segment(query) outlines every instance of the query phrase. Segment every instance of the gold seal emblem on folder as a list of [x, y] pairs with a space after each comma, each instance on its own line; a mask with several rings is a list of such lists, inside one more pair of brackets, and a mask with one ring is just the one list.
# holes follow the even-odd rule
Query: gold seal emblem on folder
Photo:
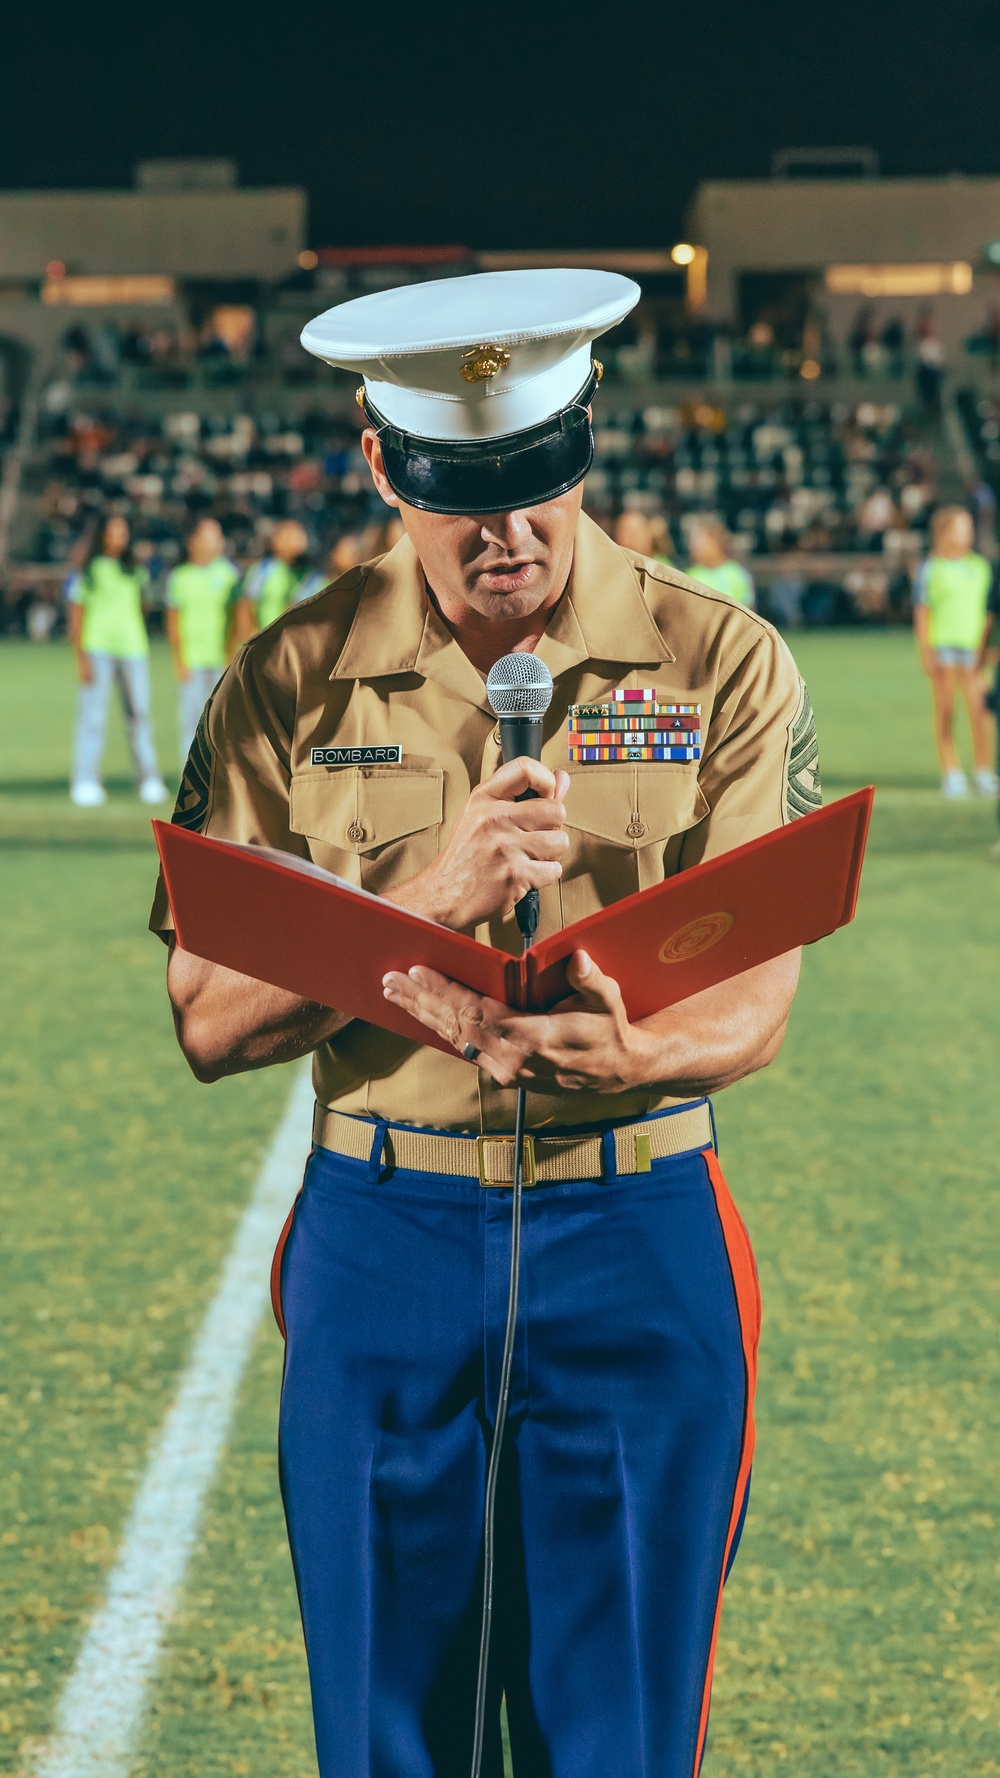
[[730, 913], [721, 911], [696, 918], [674, 932], [661, 946], [658, 953], [659, 960], [664, 963], [674, 963], [686, 961], [706, 951], [724, 938], [734, 924], [734, 917]]

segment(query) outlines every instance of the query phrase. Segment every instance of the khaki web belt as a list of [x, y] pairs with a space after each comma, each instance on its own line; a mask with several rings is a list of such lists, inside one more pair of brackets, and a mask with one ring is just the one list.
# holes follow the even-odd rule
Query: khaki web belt
[[[513, 1185], [514, 1140], [511, 1135], [451, 1136], [409, 1128], [390, 1127], [386, 1130], [383, 1151], [384, 1164], [407, 1170], [475, 1179], [484, 1187]], [[706, 1102], [613, 1130], [617, 1173], [630, 1175], [649, 1171], [653, 1161], [711, 1145], [713, 1140], [710, 1110]], [[604, 1169], [601, 1136], [592, 1134], [552, 1136], [540, 1135], [524, 1137], [523, 1187], [602, 1178]], [[313, 1144], [345, 1157], [369, 1161], [377, 1122], [344, 1114], [316, 1104], [313, 1125]]]

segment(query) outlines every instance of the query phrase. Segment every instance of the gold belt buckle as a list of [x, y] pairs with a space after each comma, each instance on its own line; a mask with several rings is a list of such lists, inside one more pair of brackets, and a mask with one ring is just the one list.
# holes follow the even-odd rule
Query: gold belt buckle
[[[509, 1187], [513, 1186], [514, 1160], [514, 1137], [505, 1135], [480, 1135], [476, 1139], [479, 1182], [482, 1187]], [[537, 1183], [537, 1174], [534, 1137], [526, 1134], [523, 1138], [522, 1161], [522, 1186], [527, 1189]], [[498, 1179], [486, 1177], [487, 1144], [501, 1144], [508, 1153], [506, 1176]]]

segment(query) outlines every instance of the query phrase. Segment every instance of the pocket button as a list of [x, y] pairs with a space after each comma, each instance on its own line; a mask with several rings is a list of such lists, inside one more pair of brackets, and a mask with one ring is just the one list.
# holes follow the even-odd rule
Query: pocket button
[[347, 836], [349, 840], [355, 843], [363, 841], [366, 836], [366, 831], [362, 826], [357, 823], [352, 823], [347, 830]]
[[632, 820], [628, 825], [626, 829], [627, 836], [632, 839], [640, 839], [644, 837], [647, 831], [646, 826], [643, 822], [636, 820]]

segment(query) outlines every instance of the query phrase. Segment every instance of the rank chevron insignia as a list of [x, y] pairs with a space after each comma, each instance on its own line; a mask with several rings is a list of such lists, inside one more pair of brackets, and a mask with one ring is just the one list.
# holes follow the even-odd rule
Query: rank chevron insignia
[[791, 727], [786, 779], [786, 818], [790, 821], [822, 807], [817, 734], [814, 714], [808, 690], [803, 683], [801, 704]]

